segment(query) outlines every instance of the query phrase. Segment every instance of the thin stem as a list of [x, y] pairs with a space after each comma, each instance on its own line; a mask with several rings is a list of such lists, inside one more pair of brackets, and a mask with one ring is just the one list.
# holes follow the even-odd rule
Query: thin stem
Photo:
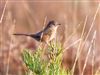
[[94, 69], [95, 57], [95, 51], [94, 50], [96, 50], [96, 37], [93, 43], [93, 51], [92, 63], [92, 75], [94, 75]]
[[8, 33], [10, 37], [10, 44], [8, 53], [7, 66], [6, 71], [6, 75], [9, 75], [9, 68], [10, 66], [9, 65], [10, 61], [11, 51], [14, 45], [13, 42], [13, 35], [12, 35], [15, 29], [15, 21], [16, 20], [12, 21], [12, 25], [8, 32]]
[[88, 59], [90, 53], [92, 49], [93, 43], [96, 38], [96, 31], [95, 31], [92, 39], [91, 44], [88, 51], [85, 62], [83, 68], [82, 75], [84, 74], [84, 70], [85, 70]]
[[[43, 26], [42, 30], [44, 29], [46, 24], [47, 19], [47, 15], [44, 20]], [[41, 40], [40, 38], [40, 42], [39, 47], [40, 47], [42, 43], [41, 44]], [[43, 32], [42, 32], [41, 37], [42, 39], [43, 33]]]
[[[78, 47], [77, 53], [74, 64], [72, 68], [72, 75], [74, 74], [74, 70], [76, 65], [77, 60], [78, 60], [80, 52], [79, 54], [80, 47], [81, 49], [82, 41], [83, 40], [81, 40]], [[87, 20], [87, 16], [86, 16], [83, 29], [82, 32], [80, 40], [81, 39], [82, 39], [85, 31], [86, 24]]]
[[5, 10], [7, 6], [8, 0], [6, 0], [6, 1], [2, 14], [0, 20], [0, 22], [1, 24], [4, 16]]
[[79, 39], [77, 40], [64, 49], [63, 52], [64, 52], [71, 47], [81, 41], [81, 39]]
[[[67, 44], [69, 40], [73, 37], [76, 32], [75, 30], [68, 38], [64, 44]], [[80, 27], [81, 23], [77, 25], [79, 26], [76, 27], [76, 30]]]
[[[91, 26], [89, 30], [89, 32], [88, 32], [83, 45], [85, 44], [91, 31], [94, 25], [94, 22], [96, 18], [98, 11], [99, 11], [100, 3], [99, 4], [97, 8], [96, 12], [93, 18], [93, 20]], [[74, 74], [74, 71], [76, 63], [79, 57], [80, 53], [77, 52], [77, 55], [72, 69], [72, 75]], [[80, 49], [81, 43], [81, 41], [78, 48], [78, 52]], [[83, 33], [84, 31], [85, 25], [86, 23], [84, 24]], [[87, 20], [86, 19], [86, 21], [87, 21]], [[81, 36], [82, 38], [82, 35]], [[82, 48], [81, 47], [81, 49], [82, 49]], [[82, 51], [80, 51], [80, 52], [81, 52]]]

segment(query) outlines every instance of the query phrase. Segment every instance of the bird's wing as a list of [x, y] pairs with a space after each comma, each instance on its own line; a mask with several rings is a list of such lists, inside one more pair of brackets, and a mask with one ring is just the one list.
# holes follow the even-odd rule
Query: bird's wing
[[30, 34], [30, 36], [38, 41], [40, 41], [42, 32], [41, 30], [40, 32], [38, 32], [34, 34]]
[[39, 31], [41, 32], [38, 32], [34, 35], [40, 36], [41, 36], [41, 35], [43, 31]]

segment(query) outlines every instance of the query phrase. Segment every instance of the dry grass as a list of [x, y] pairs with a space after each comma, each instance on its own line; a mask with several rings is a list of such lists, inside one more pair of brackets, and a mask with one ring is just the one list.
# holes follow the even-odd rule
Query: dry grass
[[[100, 42], [99, 40], [100, 36], [100, 11], [100, 5], [99, 1], [93, 0], [95, 1], [88, 1], [90, 0], [85, 1], [83, 0], [79, 2], [80, 1], [58, 1], [60, 2], [55, 1], [51, 1], [51, 2], [47, 0], [44, 2], [36, 1], [30, 0], [32, 1], [26, 1], [28, 0], [22, 1], [7, 0], [3, 0], [1, 1], [0, 10], [0, 35], [0, 75], [23, 75], [26, 69], [21, 58], [21, 54], [24, 48], [30, 48], [34, 53], [34, 50], [38, 47], [40, 43], [38, 43], [34, 40], [30, 38], [24, 37], [16, 37], [11, 34], [15, 33], [34, 33], [40, 30], [45, 27], [45, 26], [48, 21], [53, 19], [56, 20], [62, 24], [62, 25], [58, 30], [58, 34], [56, 38], [63, 46], [64, 48], [63, 60], [62, 65], [67, 69], [68, 69], [72, 70], [72, 74], [81, 75], [99, 75], [100, 71], [100, 50], [99, 46]], [[84, 20], [85, 17], [85, 22]]]

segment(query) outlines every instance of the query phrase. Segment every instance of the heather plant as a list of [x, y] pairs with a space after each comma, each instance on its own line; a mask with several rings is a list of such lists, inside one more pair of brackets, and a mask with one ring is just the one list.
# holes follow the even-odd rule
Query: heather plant
[[60, 44], [51, 43], [53, 44], [49, 45], [47, 49], [45, 50], [47, 50], [47, 54], [48, 60], [46, 59], [47, 60], [43, 59], [42, 55], [43, 57], [43, 49], [41, 47], [37, 49], [35, 53], [32, 53], [30, 50], [26, 49], [24, 50], [22, 56], [23, 54], [22, 58], [23, 57], [24, 62], [26, 65], [28, 69], [27, 73], [25, 74], [30, 75], [71, 75], [70, 71], [68, 70], [64, 70], [66, 69], [61, 68], [61, 64], [62, 60], [63, 50]]

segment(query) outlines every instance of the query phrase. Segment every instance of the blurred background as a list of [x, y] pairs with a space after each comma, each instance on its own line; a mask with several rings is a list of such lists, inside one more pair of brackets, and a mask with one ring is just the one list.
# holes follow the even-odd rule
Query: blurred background
[[[34, 33], [39, 31], [42, 30], [42, 29], [44, 25], [44, 21], [46, 18], [46, 24], [51, 20], [55, 20], [62, 24], [61, 27], [58, 28], [57, 36], [57, 40], [61, 43], [65, 51], [63, 55], [63, 58], [62, 65], [65, 69], [69, 69], [72, 70], [74, 65], [75, 63], [75, 68], [74, 74], [79, 75], [83, 73], [81, 72], [84, 72], [83, 75], [90, 75], [94, 74], [99, 71], [100, 73], [100, 47], [99, 49], [100, 43], [100, 1], [98, 0], [52, 0], [0, 0], [0, 75], [24, 75], [26, 68], [22, 60], [21, 55], [22, 51], [27, 48], [33, 51], [38, 47], [39, 42], [38, 42], [31, 38], [22, 36], [14, 36], [11, 34], [16, 33]], [[75, 60], [77, 56], [77, 52], [79, 52], [80, 50], [80, 54], [76, 62], [76, 65], [75, 62]], [[78, 42], [78, 41], [81, 37], [81, 42]]]

